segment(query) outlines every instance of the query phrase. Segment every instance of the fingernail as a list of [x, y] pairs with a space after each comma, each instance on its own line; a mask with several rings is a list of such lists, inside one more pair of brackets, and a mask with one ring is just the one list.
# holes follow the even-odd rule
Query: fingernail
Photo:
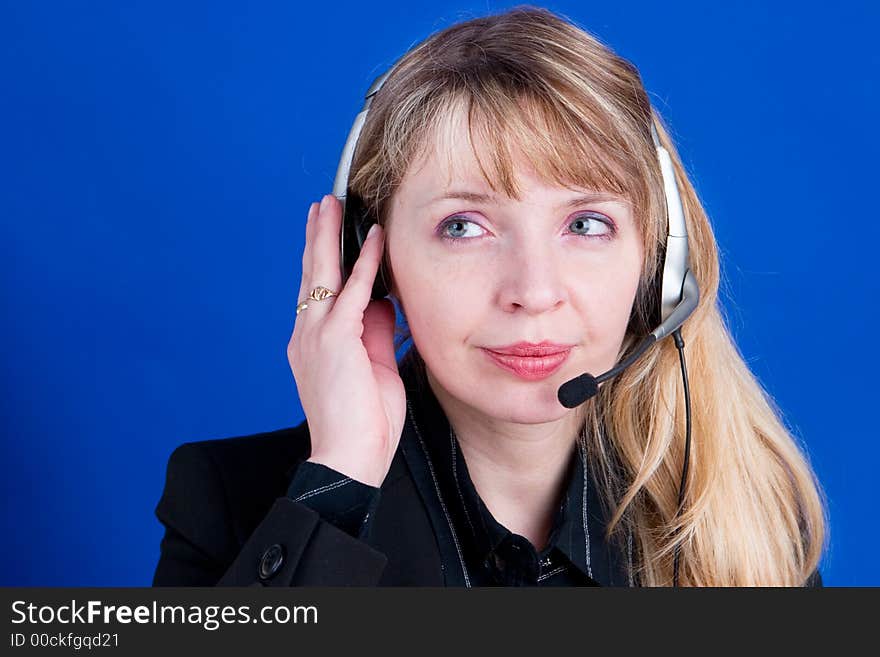
[[329, 202], [330, 195], [325, 195], [322, 199], [320, 205], [320, 210], [323, 211], [325, 210]]
[[368, 231], [367, 236], [368, 239], [373, 236], [377, 234], [377, 230], [376, 229], [378, 228], [379, 224], [374, 223], [370, 228]]

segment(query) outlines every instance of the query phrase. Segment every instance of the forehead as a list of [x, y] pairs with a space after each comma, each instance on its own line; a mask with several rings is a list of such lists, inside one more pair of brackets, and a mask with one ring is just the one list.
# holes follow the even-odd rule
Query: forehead
[[403, 184], [409, 183], [414, 186], [429, 186], [433, 189], [448, 189], [454, 184], [464, 184], [476, 188], [490, 187], [490, 181], [482, 169], [476, 153], [481, 153], [481, 158], [490, 151], [489, 144], [483, 139], [471, 134], [466, 116], [457, 108], [441, 115], [435, 125], [424, 133], [423, 140], [405, 174]]
[[511, 152], [511, 175], [515, 193], [506, 193], [498, 183], [497, 144], [478, 134], [471, 134], [461, 113], [455, 112], [440, 122], [425, 138], [423, 146], [409, 167], [397, 194], [419, 209], [450, 195], [463, 200], [486, 201], [554, 202], [556, 198], [569, 200], [572, 192], [594, 195], [597, 201], [615, 201], [629, 205], [629, 201], [622, 195], [551, 178], [535, 166], [527, 154], [519, 150]]
[[[516, 120], [500, 124], [470, 111], [460, 102], [437, 112], [435, 122], [423, 134], [398, 188], [398, 194], [412, 200], [425, 200], [447, 192], [464, 190], [484, 194], [500, 200], [509, 199], [522, 200], [523, 192], [549, 193], [571, 191], [602, 192], [623, 202], [629, 201], [625, 188], [615, 184], [608, 184], [611, 159], [593, 151], [588, 157], [578, 155], [569, 140]], [[616, 170], [613, 178], [619, 179]]]

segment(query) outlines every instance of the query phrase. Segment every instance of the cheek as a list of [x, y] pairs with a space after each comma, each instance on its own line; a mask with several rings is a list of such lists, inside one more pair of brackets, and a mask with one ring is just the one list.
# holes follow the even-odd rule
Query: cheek
[[471, 326], [479, 314], [479, 299], [473, 298], [481, 292], [474, 286], [464, 286], [452, 281], [446, 283], [441, 272], [423, 267], [417, 267], [410, 271], [408, 277], [401, 276], [398, 282], [399, 297], [412, 334], [424, 341], [428, 340], [438, 346], [451, 341], [460, 341], [471, 332]]
[[403, 243], [390, 245], [388, 258], [392, 268], [396, 294], [413, 335], [439, 344], [453, 336], [468, 332], [468, 318], [473, 319], [476, 301], [470, 297], [481, 292], [477, 287], [462, 284], [461, 272], [456, 273], [425, 256], [424, 247]]
[[640, 271], [632, 272], [618, 272], [604, 276], [585, 293], [588, 297], [587, 304], [593, 316], [600, 317], [606, 317], [615, 324], [625, 323], [629, 316], [635, 297], [638, 288]]
[[634, 247], [620, 252], [619, 256], [608, 261], [604, 267], [596, 268], [588, 275], [583, 275], [576, 291], [579, 313], [590, 334], [594, 344], [605, 344], [609, 352], [615, 352], [624, 338], [640, 282], [642, 262], [640, 250]]
[[397, 297], [416, 346], [426, 361], [448, 362], [461, 356], [460, 345], [468, 343], [471, 336], [480, 334], [481, 322], [485, 318], [486, 289], [467, 283], [479, 276], [479, 272], [466, 272], [460, 267], [449, 261], [440, 262], [424, 256], [424, 246], [417, 248], [413, 245], [393, 244], [389, 257], [394, 274], [394, 280]]

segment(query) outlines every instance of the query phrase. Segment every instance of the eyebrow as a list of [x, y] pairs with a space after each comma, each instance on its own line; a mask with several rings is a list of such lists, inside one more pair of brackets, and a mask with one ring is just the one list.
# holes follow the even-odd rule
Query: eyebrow
[[[497, 198], [491, 195], [463, 190], [452, 190], [430, 200], [427, 205], [431, 205], [440, 201], [447, 200], [462, 200], [477, 203], [489, 203], [495, 201]], [[574, 207], [585, 203], [604, 202], [615, 202], [628, 204], [627, 200], [616, 195], [602, 192], [590, 192], [573, 198], [562, 205], [565, 207]]]

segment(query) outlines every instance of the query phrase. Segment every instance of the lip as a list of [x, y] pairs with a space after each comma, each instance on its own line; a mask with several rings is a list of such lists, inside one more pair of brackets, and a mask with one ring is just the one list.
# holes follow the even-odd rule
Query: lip
[[561, 344], [545, 340], [539, 343], [533, 343], [522, 341], [511, 345], [495, 347], [486, 347], [487, 350], [504, 355], [527, 357], [547, 356], [564, 352], [569, 351], [573, 345]]
[[564, 350], [540, 356], [519, 356], [506, 353], [500, 353], [486, 348], [482, 349], [495, 364], [525, 380], [534, 381], [545, 379], [558, 370], [567, 359], [571, 350], [570, 346]]

